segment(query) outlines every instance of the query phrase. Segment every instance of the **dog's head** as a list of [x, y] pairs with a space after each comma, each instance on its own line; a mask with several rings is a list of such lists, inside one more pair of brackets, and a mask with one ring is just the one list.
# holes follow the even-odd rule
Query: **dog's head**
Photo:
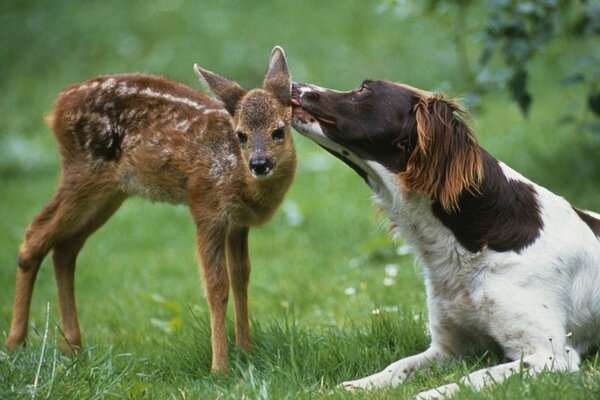
[[292, 93], [293, 115], [292, 123], [295, 129], [312, 139], [352, 167], [372, 186], [387, 179], [381, 176], [383, 170], [386, 175], [398, 175], [401, 184], [405, 189], [424, 193], [439, 203], [448, 212], [457, 210], [459, 195], [465, 191], [476, 193], [482, 178], [481, 150], [472, 132], [463, 120], [464, 110], [454, 101], [405, 85], [384, 81], [367, 80], [354, 90], [343, 92], [322, 88], [308, 84], [294, 83]]

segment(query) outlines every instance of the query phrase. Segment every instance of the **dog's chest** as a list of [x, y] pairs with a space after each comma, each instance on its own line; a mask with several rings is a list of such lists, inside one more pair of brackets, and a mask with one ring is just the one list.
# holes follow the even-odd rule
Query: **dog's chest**
[[430, 269], [426, 269], [425, 274], [429, 300], [432, 306], [439, 310], [441, 319], [445, 319], [455, 324], [462, 326], [469, 326], [478, 329], [483, 329], [487, 318], [485, 314], [485, 297], [481, 288], [486, 284], [475, 277], [471, 276], [469, 277], [460, 271], [454, 266], [447, 266], [434, 270]]
[[391, 202], [384, 196], [378, 196], [377, 203], [386, 210], [397, 234], [410, 244], [419, 263], [424, 267], [429, 304], [439, 310], [439, 318], [452, 325], [467, 327], [475, 334], [486, 330], [486, 308], [483, 290], [485, 286], [484, 277], [489, 275], [479, 273], [483, 267], [486, 249], [479, 253], [473, 253], [465, 249], [457, 240], [453, 233], [434, 216], [431, 210], [431, 201], [421, 196], [409, 194], [400, 201]]

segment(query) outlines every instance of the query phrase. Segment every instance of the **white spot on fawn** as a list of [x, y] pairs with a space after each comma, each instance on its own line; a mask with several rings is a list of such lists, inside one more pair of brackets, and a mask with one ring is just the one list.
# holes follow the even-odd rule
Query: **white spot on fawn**
[[116, 92], [118, 95], [123, 96], [136, 94], [139, 90], [137, 88], [128, 86], [126, 82], [124, 81], [123, 81], [118, 84]]
[[203, 111], [203, 113], [204, 115], [214, 113], [221, 113], [225, 115], [229, 116], [229, 114], [226, 110], [222, 109], [207, 109]]
[[210, 176], [217, 184], [221, 183], [229, 177], [237, 164], [238, 160], [234, 150], [229, 143], [223, 143], [214, 150], [212, 161], [209, 172]]
[[150, 88], [144, 88], [139, 94], [153, 98], [161, 98], [172, 102], [184, 104], [199, 110], [204, 110], [205, 106], [197, 102], [187, 98], [175, 96], [168, 93], [164, 93], [158, 92]]
[[186, 132], [190, 127], [191, 126], [191, 122], [188, 120], [181, 120], [175, 125], [175, 129], [182, 132]]
[[101, 89], [107, 89], [112, 88], [115, 84], [116, 82], [114, 78], [108, 78], [100, 85]]

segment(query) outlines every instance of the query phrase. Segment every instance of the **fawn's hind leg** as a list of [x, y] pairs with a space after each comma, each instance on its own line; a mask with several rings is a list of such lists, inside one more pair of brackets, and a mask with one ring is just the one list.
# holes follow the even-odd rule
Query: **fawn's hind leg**
[[27, 229], [24, 241], [20, 249], [17, 262], [18, 266], [16, 277], [15, 299], [13, 307], [13, 317], [7, 340], [7, 347], [11, 349], [24, 341], [26, 337], [30, 305], [35, 280], [41, 263], [53, 244], [51, 236], [55, 222], [55, 216], [61, 206], [63, 195], [62, 191], [58, 190], [50, 201], [34, 219]]
[[[115, 204], [115, 196], [108, 196], [102, 193], [103, 186], [100, 179], [84, 179], [80, 182], [70, 179], [65, 179], [63, 174], [63, 181], [51, 200], [34, 219], [27, 229], [24, 241], [19, 251], [18, 266], [16, 279], [15, 300], [13, 310], [13, 317], [7, 341], [7, 346], [10, 350], [25, 340], [27, 333], [30, 304], [35, 281], [41, 263], [51, 248], [59, 245], [58, 257], [59, 265], [62, 261], [60, 246], [70, 239], [81, 240], [77, 250], [78, 251], [87, 237], [109, 217], [123, 200], [121, 196], [116, 207], [108, 214], [106, 210], [109, 204]], [[86, 235], [81, 239], [77, 235], [82, 233]], [[98, 217], [106, 214], [104, 219]]]
[[56, 243], [53, 249], [53, 261], [55, 277], [57, 286], [61, 326], [64, 336], [64, 341], [60, 344], [64, 353], [71, 354], [77, 353], [81, 347], [81, 338], [76, 309], [74, 282], [77, 255], [90, 235], [107, 221], [122, 204], [124, 197], [117, 196], [90, 208], [85, 215], [86, 223]]
[[232, 288], [235, 310], [235, 330], [236, 344], [247, 351], [251, 351], [251, 343], [248, 310], [248, 287], [250, 272], [250, 264], [248, 252], [248, 235], [249, 229], [246, 227], [229, 233], [227, 240], [227, 263], [229, 279]]

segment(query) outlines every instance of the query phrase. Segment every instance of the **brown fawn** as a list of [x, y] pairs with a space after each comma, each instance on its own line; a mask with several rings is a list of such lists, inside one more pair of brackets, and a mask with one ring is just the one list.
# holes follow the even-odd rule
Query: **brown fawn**
[[155, 201], [188, 204], [197, 230], [197, 246], [211, 319], [212, 371], [226, 372], [228, 368], [226, 334], [226, 309], [231, 285], [235, 309], [235, 343], [248, 351], [251, 346], [247, 302], [250, 267], [248, 248], [249, 227], [264, 224], [271, 218], [292, 183], [296, 165], [296, 156], [290, 130], [291, 114], [291, 81], [283, 49], [274, 47], [262, 87], [247, 91], [235, 82], [194, 65], [194, 70], [219, 101], [214, 100], [191, 88], [163, 78], [138, 74], [128, 74], [101, 76], [69, 87], [60, 94], [47, 120], [57, 139], [62, 161], [60, 183], [53, 197], [29, 226], [19, 251], [13, 319], [7, 341], [9, 350], [26, 339], [30, 304], [36, 275], [43, 259], [51, 249], [58, 294], [61, 326], [64, 334], [62, 349], [68, 353], [76, 353], [82, 348], [74, 294], [74, 275], [77, 256], [87, 238], [115, 212], [127, 197], [140, 196]]

